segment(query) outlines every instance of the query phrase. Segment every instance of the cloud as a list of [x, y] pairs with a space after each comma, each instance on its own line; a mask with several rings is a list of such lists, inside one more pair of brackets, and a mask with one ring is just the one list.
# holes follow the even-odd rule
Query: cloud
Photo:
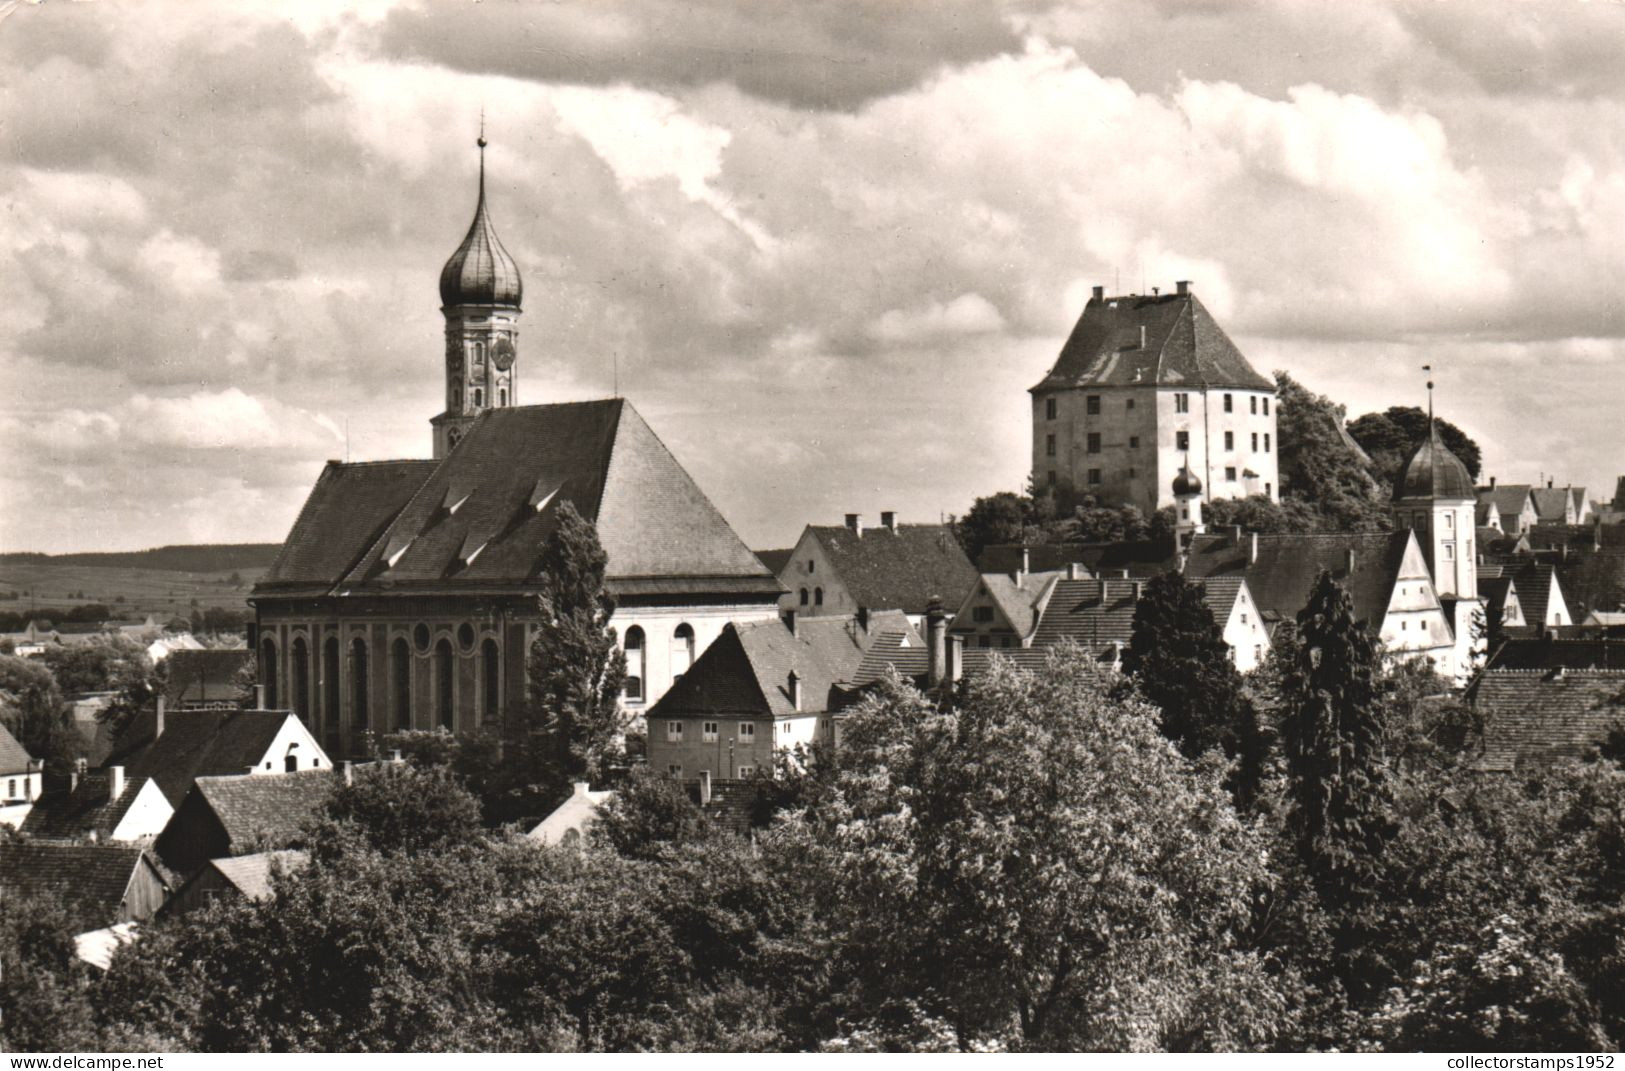
[[1005, 326], [1004, 320], [996, 308], [978, 294], [966, 293], [945, 304], [934, 303], [907, 311], [889, 310], [881, 315], [871, 327], [870, 332], [877, 339], [888, 342], [905, 342], [924, 341], [939, 337], [996, 332]]

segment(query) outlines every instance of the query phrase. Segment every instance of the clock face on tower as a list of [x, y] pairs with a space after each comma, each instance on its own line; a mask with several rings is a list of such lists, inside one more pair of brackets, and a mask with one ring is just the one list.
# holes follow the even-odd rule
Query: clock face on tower
[[511, 340], [506, 337], [498, 337], [491, 347], [492, 359], [497, 369], [505, 371], [511, 367], [516, 357], [515, 349]]

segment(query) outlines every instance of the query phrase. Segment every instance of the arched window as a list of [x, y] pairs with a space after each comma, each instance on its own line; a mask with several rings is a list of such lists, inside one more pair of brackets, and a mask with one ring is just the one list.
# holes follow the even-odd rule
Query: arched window
[[508, 403], [508, 392], [506, 387], [499, 388], [498, 395], [499, 400], [498, 403], [499, 406], [506, 406]]
[[460, 386], [454, 386], [452, 393], [452, 410], [460, 408], [462, 401], [462, 394]]
[[268, 709], [276, 709], [278, 705], [278, 667], [277, 650], [274, 642], [268, 637], [261, 642], [261, 656], [260, 679], [265, 688], [265, 704]]
[[675, 630], [672, 638], [670, 654], [673, 680], [679, 679], [692, 665], [695, 654], [695, 636], [693, 628], [688, 623], [681, 623]]
[[369, 670], [367, 649], [364, 639], [357, 637], [352, 640], [350, 652], [352, 723], [357, 733], [365, 731], [369, 724]]
[[799, 590], [799, 601], [800, 605], [804, 606], [808, 605], [809, 599], [809, 591], [804, 587]]
[[815, 606], [822, 606], [824, 603], [824, 594], [821, 587], [815, 588], [814, 597]]
[[292, 684], [291, 707], [300, 720], [309, 723], [310, 673], [310, 662], [308, 648], [303, 637], [299, 637], [294, 640], [292, 651]]
[[494, 640], [486, 638], [481, 645], [480, 654], [480, 667], [482, 686], [481, 718], [483, 722], [495, 721], [499, 713], [501, 674], [499, 650]]
[[320, 718], [329, 740], [336, 745], [339, 731], [341, 695], [339, 675], [340, 661], [339, 639], [330, 636], [323, 645], [322, 687], [323, 699]]
[[393, 684], [395, 721], [396, 728], [407, 729], [411, 727], [411, 653], [407, 640], [403, 637], [395, 640], [391, 648], [391, 675]]
[[639, 626], [634, 625], [627, 630], [625, 639], [626, 673], [624, 692], [626, 699], [630, 701], [642, 701], [645, 697], [644, 683], [646, 675], [646, 656], [644, 632]]
[[435, 647], [433, 664], [436, 693], [436, 713], [439, 724], [449, 730], [454, 728], [453, 700], [454, 696], [454, 665], [452, 644], [446, 639], [442, 638]]
[[473, 403], [474, 407], [478, 408], [483, 406], [483, 389], [476, 386], [473, 390]]
[[284, 760], [284, 772], [291, 773], [298, 772], [299, 766], [299, 757], [297, 753], [298, 744], [296, 742], [290, 744], [287, 749]]

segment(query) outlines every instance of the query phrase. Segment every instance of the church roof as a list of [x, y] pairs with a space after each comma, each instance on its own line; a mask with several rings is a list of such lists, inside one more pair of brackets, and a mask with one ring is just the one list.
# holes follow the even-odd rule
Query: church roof
[[1274, 383], [1255, 371], [1194, 294], [1175, 295], [1095, 297], [1089, 301], [1053, 368], [1033, 390], [1070, 387], [1143, 385], [1233, 388], [1274, 392]]
[[439, 286], [443, 306], [472, 305], [501, 305], [519, 307], [522, 295], [522, 282], [516, 264], [499, 241], [489, 219], [485, 196], [483, 155], [484, 141], [482, 137], [480, 145], [482, 151], [478, 200], [475, 216], [465, 237], [443, 268]]
[[607, 578], [616, 594], [679, 594], [696, 589], [774, 596], [783, 590], [627, 400], [609, 400], [504, 408], [481, 413], [457, 448], [441, 461], [347, 465], [331, 462], [314, 489], [277, 560], [256, 590], [256, 594], [513, 589], [535, 584], [543, 545], [555, 526], [558, 504], [567, 500], [595, 527], [608, 557]]
[[1477, 493], [1466, 467], [1444, 444], [1439, 436], [1436, 425], [1430, 427], [1429, 436], [1421, 442], [1411, 456], [1393, 490], [1393, 500], [1410, 499], [1432, 499], [1477, 500]]

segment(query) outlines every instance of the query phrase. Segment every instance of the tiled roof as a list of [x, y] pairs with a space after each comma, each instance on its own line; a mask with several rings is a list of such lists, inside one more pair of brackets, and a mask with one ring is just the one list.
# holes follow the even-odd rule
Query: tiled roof
[[[1306, 604], [1319, 573], [1326, 570], [1351, 596], [1356, 619], [1366, 621], [1374, 631], [1382, 625], [1411, 537], [1409, 530], [1384, 533], [1334, 534], [1244, 535], [1239, 541], [1228, 535], [1197, 536], [1192, 542], [1185, 574], [1192, 579], [1228, 575], [1244, 575], [1254, 602], [1267, 619], [1272, 613], [1276, 620], [1293, 620]], [[1251, 539], [1257, 538], [1257, 560], [1249, 562]], [[1352, 553], [1353, 571], [1347, 566]]]
[[843, 526], [809, 526], [834, 570], [858, 606], [873, 610], [892, 609], [923, 615], [933, 595], [941, 598], [947, 607], [958, 607], [975, 584], [979, 575], [946, 525], [902, 524], [894, 531], [884, 526], [865, 528], [861, 536]]
[[1571, 494], [1576, 517], [1580, 516], [1586, 508], [1587, 504], [1585, 487], [1582, 486], [1578, 487], [1570, 487]]
[[[305, 506], [283, 553], [257, 592], [272, 594], [314, 585], [349, 591], [387, 588], [414, 591], [522, 586], [535, 583], [542, 546], [556, 524], [557, 503], [567, 500], [594, 525], [608, 558], [609, 587], [648, 580], [776, 597], [782, 590], [627, 400], [613, 400], [504, 408], [481, 413], [454, 452], [440, 462], [390, 463], [415, 466], [409, 470], [383, 466], [370, 495], [368, 509], [358, 511], [337, 487], [351, 466], [330, 465]], [[299, 547], [343, 547], [316, 558]]]
[[[909, 642], [924, 649], [920, 638], [901, 613], [872, 613], [866, 630], [850, 617], [803, 617], [797, 621], [795, 634], [780, 620], [732, 622], [649, 712], [649, 718], [679, 713], [752, 714], [775, 718], [826, 712], [839, 704], [839, 691], [854, 684], [870, 647], [890, 637], [909, 636]], [[788, 677], [793, 670], [799, 677], [803, 702], [798, 712], [791, 700]]]
[[1174, 294], [1157, 296], [1135, 295], [1090, 299], [1052, 370], [1033, 390], [1080, 386], [1118, 386], [1141, 385], [1207, 387], [1232, 387], [1249, 390], [1274, 391], [1274, 384], [1256, 372], [1195, 296]]
[[143, 849], [100, 845], [67, 845], [15, 840], [0, 843], [0, 900], [9, 895], [35, 895], [52, 897], [64, 902], [79, 920], [103, 925], [115, 921], [137, 868], [143, 864]]
[[1519, 600], [1527, 626], [1537, 629], [1546, 621], [1550, 600], [1554, 570], [1552, 566], [1526, 559], [1515, 565], [1510, 574], [1516, 584]]
[[173, 652], [163, 663], [165, 676], [164, 694], [169, 708], [178, 710], [186, 705], [228, 701], [236, 697], [238, 676], [254, 661], [254, 653], [244, 648], [185, 650]]
[[852, 688], [861, 689], [882, 679], [888, 672], [895, 671], [902, 680], [918, 683], [929, 674], [929, 650], [919, 636], [910, 632], [894, 631], [877, 635], [864, 653], [861, 661], [850, 682]]
[[783, 548], [770, 550], [757, 551], [756, 556], [765, 568], [776, 576], [782, 573], [788, 564], [794, 552], [794, 548]]
[[1489, 770], [1508, 770], [1522, 764], [1581, 758], [1616, 726], [1625, 723], [1625, 672], [1614, 670], [1498, 670], [1482, 674], [1469, 693], [1475, 707], [1485, 719], [1484, 744], [1480, 765]]
[[1409, 459], [1393, 490], [1393, 500], [1417, 498], [1463, 500], [1472, 500], [1476, 497], [1474, 485], [1465, 465], [1446, 447], [1439, 436], [1436, 425], [1430, 425], [1429, 436], [1420, 443]]
[[1481, 570], [1477, 579], [1479, 596], [1484, 600], [1487, 611], [1492, 615], [1504, 614], [1508, 596], [1516, 591], [1515, 583], [1512, 577], [1499, 575], [1487, 575]]
[[1537, 516], [1542, 521], [1563, 522], [1572, 503], [1569, 488], [1545, 487], [1537, 487], [1531, 492]]
[[72, 841], [84, 839], [92, 835], [104, 840], [111, 836], [147, 782], [147, 778], [126, 778], [121, 795], [116, 799], [110, 799], [111, 775], [104, 770], [82, 774], [75, 789], [47, 793], [38, 800], [23, 824], [22, 831], [35, 839]]
[[149, 711], [140, 713], [121, 737], [108, 761], [125, 766], [130, 779], [153, 777], [172, 805], [178, 807], [194, 780], [201, 777], [242, 774], [248, 766], [259, 764], [291, 713], [284, 711], [167, 711], [164, 732], [154, 740], [155, 715]]
[[1625, 670], [1625, 639], [1591, 638], [1556, 638], [1548, 636], [1509, 639], [1499, 645], [1487, 660], [1486, 668], [1492, 670], [1606, 669]]
[[0, 724], [0, 775], [29, 773], [31, 758], [28, 753], [3, 724]]
[[1525, 484], [1498, 484], [1491, 487], [1481, 487], [1477, 489], [1479, 502], [1492, 502], [1497, 512], [1503, 516], [1515, 516], [1522, 512], [1532, 490], [1532, 486]]
[[981, 580], [989, 595], [1002, 612], [1016, 634], [1024, 639], [1030, 635], [1037, 622], [1040, 608], [1050, 593], [1053, 583], [1066, 577], [1064, 572], [1036, 572], [1023, 575], [1019, 587], [1014, 577], [1007, 573], [989, 573], [982, 576]]
[[1138, 589], [1143, 589], [1143, 582], [1127, 580], [1068, 580], [1064, 578], [1057, 580], [1041, 616], [1031, 644], [1032, 648], [1047, 648], [1067, 638], [1089, 650], [1096, 650], [1115, 644], [1126, 647], [1132, 636], [1132, 626], [1137, 604]]
[[1219, 628], [1223, 629], [1245, 583], [1244, 577], [1236, 576], [1214, 576], [1202, 581], [1205, 589], [1204, 599]]
[[279, 850], [211, 860], [208, 866], [219, 872], [222, 877], [246, 897], [253, 900], [263, 900], [270, 896], [272, 871], [277, 866], [289, 872], [308, 866], [309, 858], [308, 853], [298, 850]]
[[1498, 524], [1500, 515], [1495, 511], [1494, 503], [1484, 500], [1481, 495], [1475, 506], [1475, 527], [1488, 527], [1492, 517]]
[[1098, 548], [1107, 544], [1067, 543], [1063, 544], [996, 544], [985, 547], [981, 553], [977, 565], [981, 573], [1013, 573], [1025, 568], [1032, 572], [1064, 571], [1069, 564], [1084, 564], [1086, 555], [1093, 551], [1098, 555]]
[[[748, 836], [754, 823], [759, 796], [759, 788], [753, 780], [713, 779], [711, 783], [711, 799], [700, 806], [703, 813], [714, 822], [739, 836]], [[699, 805], [700, 791], [697, 781], [687, 785], [692, 800]]]
[[1625, 608], [1625, 546], [1606, 546], [1600, 551], [1582, 550], [1571, 555], [1557, 566], [1565, 596], [1576, 619], [1582, 619], [1593, 611], [1609, 612]]
[[195, 788], [219, 820], [232, 844], [238, 846], [259, 842], [286, 845], [296, 840], [300, 832], [326, 801], [337, 785], [337, 778], [331, 770], [321, 769], [289, 773], [197, 778]]
[[1532, 549], [1560, 549], [1566, 547], [1576, 551], [1589, 550], [1600, 547], [1625, 549], [1625, 525], [1588, 523], [1571, 525], [1543, 521], [1532, 525], [1527, 533], [1529, 543]]

